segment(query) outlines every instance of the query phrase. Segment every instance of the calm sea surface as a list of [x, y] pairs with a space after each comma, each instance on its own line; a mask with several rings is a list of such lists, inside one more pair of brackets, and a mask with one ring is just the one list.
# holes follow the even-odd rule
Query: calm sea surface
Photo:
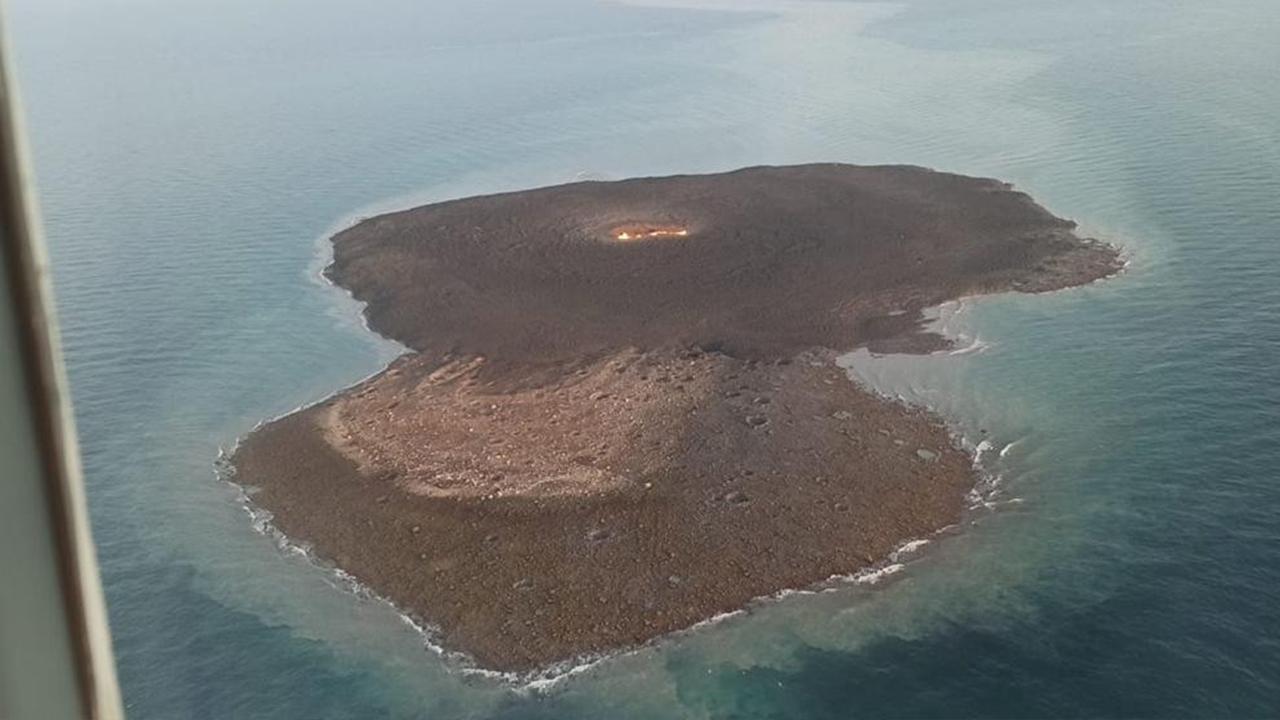
[[[122, 684], [131, 718], [822, 718], [1039, 715], [1157, 717], [1280, 716], [1280, 81], [1280, 3], [1077, 2], [731, 3], [696, 8], [579, 2], [338, 2], [334, 0], [12, 0], [9, 26], [25, 98]], [[233, 488], [214, 476], [215, 457], [256, 424], [374, 372], [397, 351], [363, 329], [352, 304], [316, 279], [327, 234], [362, 215], [428, 200], [557, 182], [819, 160], [912, 163], [1009, 179], [1089, 232], [1124, 245], [1132, 264], [1120, 279], [1039, 298], [1001, 297], [945, 308], [943, 324], [970, 343], [970, 352], [922, 359], [849, 357], [854, 373], [877, 388], [941, 411], [971, 443], [988, 437], [986, 506], [881, 583], [789, 598], [569, 677], [549, 689], [521, 688], [451, 670], [385, 604], [354, 594], [332, 575], [255, 531]]]

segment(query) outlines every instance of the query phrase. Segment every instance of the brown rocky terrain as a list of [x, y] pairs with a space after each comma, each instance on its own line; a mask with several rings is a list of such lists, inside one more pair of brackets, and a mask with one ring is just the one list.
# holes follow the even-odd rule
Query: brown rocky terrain
[[238, 477], [284, 533], [305, 542], [383, 596], [439, 628], [442, 642], [488, 668], [525, 671], [575, 656], [635, 645], [786, 588], [802, 587], [876, 563], [902, 542], [955, 522], [974, 478], [970, 461], [933, 416], [878, 398], [853, 384], [833, 362], [837, 353], [863, 346], [882, 351], [928, 351], [946, 342], [919, 329], [921, 309], [961, 296], [1010, 290], [1037, 292], [1086, 283], [1121, 267], [1113, 248], [1074, 236], [1073, 228], [1003, 183], [899, 166], [812, 165], [746, 169], [726, 174], [583, 183], [447, 202], [372, 218], [336, 235], [330, 277], [366, 303], [370, 327], [414, 349], [376, 377], [253, 432], [232, 458]]

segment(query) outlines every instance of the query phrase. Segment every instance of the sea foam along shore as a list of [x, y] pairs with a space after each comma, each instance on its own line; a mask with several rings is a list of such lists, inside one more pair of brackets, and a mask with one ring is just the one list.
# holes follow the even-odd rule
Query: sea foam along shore
[[[773, 594], [756, 598], [743, 608], [707, 618], [686, 629], [657, 638], [643, 645], [576, 657], [525, 673], [496, 671], [479, 667], [466, 653], [445, 649], [440, 642], [438, 628], [397, 606], [338, 567], [317, 556], [308, 544], [291, 539], [274, 525], [271, 512], [254, 504], [250, 489], [236, 482], [234, 468], [226, 459], [235, 454], [233, 447], [220, 451], [215, 464], [215, 477], [235, 489], [237, 501], [250, 519], [250, 525], [258, 533], [271, 540], [279, 551], [298, 558], [335, 581], [334, 586], [359, 601], [381, 603], [396, 614], [421, 640], [424, 648], [460, 675], [492, 680], [514, 691], [525, 693], [541, 693], [550, 691], [569, 679], [583, 674], [606, 662], [652, 650], [694, 633], [705, 631], [732, 619], [749, 615], [753, 609], [765, 604], [783, 601], [790, 597], [835, 592], [847, 587], [878, 585], [905, 570], [911, 561], [918, 558], [921, 550], [933, 541], [923, 538], [909, 540], [903, 543], [881, 562], [849, 574], [834, 575], [821, 583], [807, 588], [786, 589]], [[936, 536], [955, 530], [955, 525], [938, 529]]]
[[[238, 438], [235, 446], [220, 449], [214, 464], [215, 478], [233, 487], [237, 502], [246, 513], [254, 530], [272, 541], [280, 552], [296, 557], [333, 579], [335, 587], [362, 602], [375, 602], [385, 605], [419, 636], [425, 648], [461, 675], [491, 679], [520, 692], [546, 692], [573, 677], [584, 673], [607, 661], [648, 651], [694, 633], [707, 630], [731, 619], [750, 614], [752, 609], [768, 603], [779, 602], [791, 597], [835, 592], [847, 587], [877, 585], [903, 571], [932, 540], [927, 538], [908, 539], [880, 562], [852, 573], [834, 575], [822, 582], [806, 588], [785, 589], [771, 595], [755, 598], [743, 608], [718, 614], [685, 629], [659, 638], [639, 646], [577, 657], [524, 673], [495, 671], [481, 668], [465, 653], [446, 649], [440, 642], [438, 628], [399, 607], [340, 568], [315, 555], [309, 544], [293, 540], [273, 524], [271, 512], [256, 505], [252, 498], [252, 489], [238, 483], [235, 478], [235, 468], [229, 461], [239, 442]], [[933, 535], [940, 536], [955, 530], [956, 525], [938, 529]], [[267, 419], [258, 423], [255, 428], [272, 421]], [[974, 455], [976, 466], [979, 453]]]

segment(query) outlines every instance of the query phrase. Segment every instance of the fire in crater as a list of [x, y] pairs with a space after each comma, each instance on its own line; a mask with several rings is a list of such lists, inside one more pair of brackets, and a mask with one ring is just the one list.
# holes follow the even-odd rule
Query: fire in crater
[[630, 241], [664, 237], [685, 237], [689, 235], [688, 229], [683, 227], [671, 226], [656, 227], [652, 226], [628, 226], [614, 229], [613, 238], [619, 241]]

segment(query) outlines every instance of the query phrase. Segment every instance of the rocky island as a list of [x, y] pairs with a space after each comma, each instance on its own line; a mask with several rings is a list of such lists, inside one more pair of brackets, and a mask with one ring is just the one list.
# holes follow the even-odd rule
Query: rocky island
[[440, 642], [488, 669], [524, 672], [576, 657], [644, 643], [783, 589], [803, 587], [880, 562], [899, 544], [957, 521], [975, 477], [971, 461], [929, 413], [887, 401], [852, 383], [833, 359], [859, 346], [885, 352], [926, 352], [947, 347], [945, 339], [921, 330], [922, 310], [960, 296], [1008, 291], [1041, 292], [1082, 284], [1115, 272], [1122, 264], [1112, 246], [1075, 236], [1073, 222], [1059, 219], [1005, 183], [912, 167], [821, 165], [749, 168], [723, 174], [590, 182], [450, 201], [374, 217], [336, 234], [328, 277], [363, 302], [370, 327], [412, 349], [376, 376], [251, 433], [230, 459], [237, 478], [279, 529], [438, 631]]

